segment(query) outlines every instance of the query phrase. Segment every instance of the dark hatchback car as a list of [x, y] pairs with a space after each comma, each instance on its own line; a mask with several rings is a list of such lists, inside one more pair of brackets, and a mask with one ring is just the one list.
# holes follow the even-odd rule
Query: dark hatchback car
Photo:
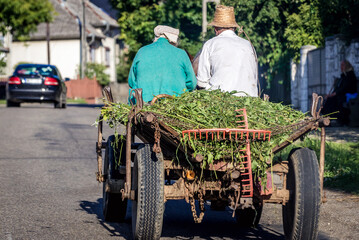
[[16, 68], [13, 74], [9, 79], [7, 86], [7, 107], [20, 107], [20, 103], [25, 102], [47, 102], [54, 103], [54, 108], [66, 108], [66, 99], [67, 89], [65, 83], [68, 79], [62, 79], [61, 75], [56, 66], [39, 64], [19, 64]]

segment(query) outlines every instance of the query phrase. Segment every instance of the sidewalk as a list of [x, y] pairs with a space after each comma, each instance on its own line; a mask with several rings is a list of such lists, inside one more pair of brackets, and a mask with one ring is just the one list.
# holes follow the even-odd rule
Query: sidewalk
[[359, 140], [359, 127], [350, 127], [344, 126], [342, 127], [329, 127], [325, 128], [326, 132], [326, 136], [328, 141], [333, 141], [338, 142], [343, 141], [358, 142]]

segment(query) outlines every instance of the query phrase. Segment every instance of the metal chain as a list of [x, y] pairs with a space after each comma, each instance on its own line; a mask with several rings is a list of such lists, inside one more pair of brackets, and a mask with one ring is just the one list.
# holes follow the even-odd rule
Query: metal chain
[[162, 152], [161, 151], [160, 142], [161, 133], [160, 135], [160, 129], [159, 125], [158, 120], [159, 119], [155, 118], [154, 125], [155, 132], [154, 133], [154, 141], [153, 152], [158, 153]]
[[197, 215], [195, 203], [195, 200], [193, 195], [191, 192], [189, 197], [191, 208], [192, 213], [195, 223], [201, 223], [203, 219], [204, 215], [205, 208], [204, 207], [204, 202], [203, 195], [201, 191], [200, 190], [198, 194], [199, 198], [200, 213], [198, 217]]

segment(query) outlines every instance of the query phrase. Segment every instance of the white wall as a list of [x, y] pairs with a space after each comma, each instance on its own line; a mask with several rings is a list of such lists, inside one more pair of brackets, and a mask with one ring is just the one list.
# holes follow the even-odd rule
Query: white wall
[[[340, 66], [340, 62], [346, 58], [353, 66], [354, 70], [359, 82], [359, 41], [353, 41], [349, 46], [337, 36], [326, 38], [325, 47], [325, 72], [326, 92], [328, 93], [332, 87], [335, 78], [339, 78], [341, 73]], [[316, 48], [312, 46], [303, 46], [301, 49], [301, 56], [299, 64], [291, 63], [291, 99], [293, 107], [304, 112], [308, 111], [308, 73], [307, 56], [308, 52]]]
[[[61, 73], [63, 77], [77, 78], [77, 70], [79, 65], [80, 59], [80, 40], [50, 40], [50, 64], [57, 66]], [[34, 63], [47, 64], [47, 41], [31, 41], [29, 42], [13, 42], [11, 46], [11, 60], [10, 65], [12, 70], [15, 65], [20, 62], [29, 62]]]
[[[116, 44], [116, 38], [118, 37], [110, 38], [107, 37], [107, 38], [103, 40], [103, 46], [106, 47], [110, 48], [110, 64], [108, 68], [106, 69], [106, 73], [110, 75], [110, 81], [112, 82], [116, 82], [116, 64], [115, 64], [119, 56], [118, 57], [118, 52], [116, 48], [118, 48], [118, 44]], [[105, 52], [106, 52], [105, 48], [102, 48], [102, 52], [101, 59], [102, 63], [105, 64]]]
[[307, 55], [310, 50], [316, 49], [316, 46], [307, 45], [301, 47], [300, 51], [301, 55], [299, 64], [291, 63], [291, 99], [293, 107], [300, 110], [304, 112], [308, 111], [308, 82], [307, 59]]

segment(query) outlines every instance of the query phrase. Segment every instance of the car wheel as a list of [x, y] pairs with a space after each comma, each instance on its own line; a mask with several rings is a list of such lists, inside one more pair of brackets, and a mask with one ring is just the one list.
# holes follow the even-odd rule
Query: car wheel
[[7, 100], [6, 106], [9, 107], [20, 107], [20, 103], [11, 101], [9, 100]]
[[59, 102], [55, 101], [54, 104], [54, 108], [61, 108], [61, 102]]
[[62, 104], [62, 108], [65, 109], [67, 108], [67, 104], [66, 99]]

